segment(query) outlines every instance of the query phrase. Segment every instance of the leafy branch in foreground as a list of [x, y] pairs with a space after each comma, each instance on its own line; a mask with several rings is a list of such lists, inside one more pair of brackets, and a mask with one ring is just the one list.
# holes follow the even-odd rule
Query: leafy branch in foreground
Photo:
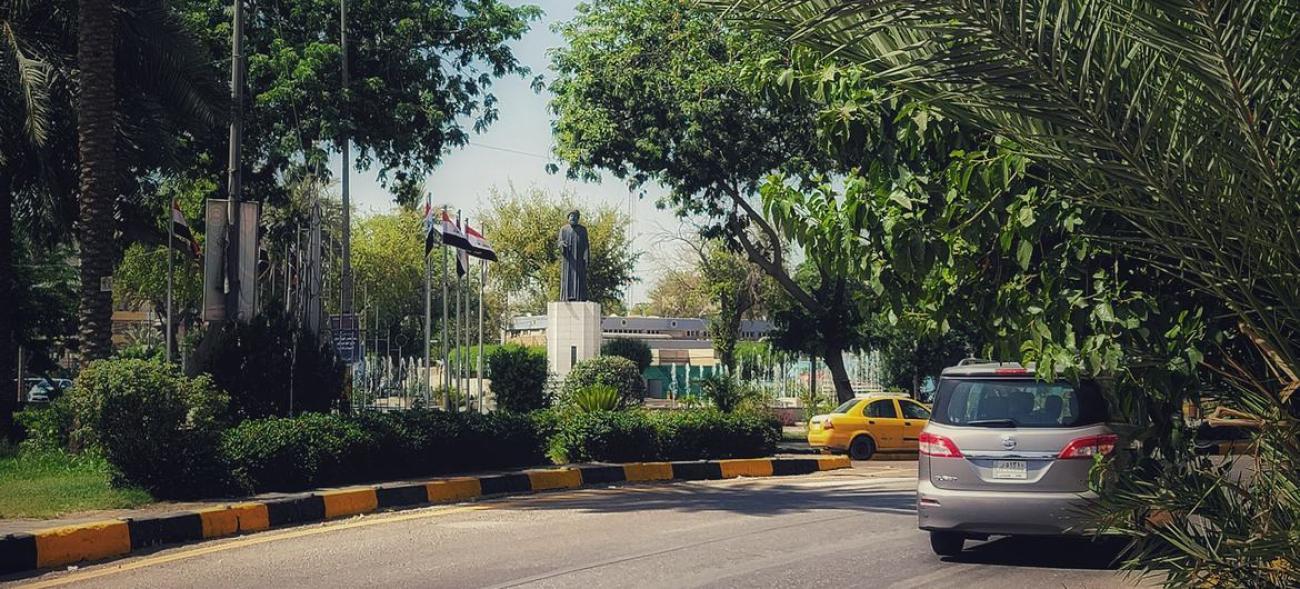
[[[1296, 528], [1297, 409], [1293, 396], [1300, 383], [1300, 241], [1296, 228], [1300, 213], [1300, 120], [1296, 94], [1300, 81], [1300, 5], [1293, 0], [1252, 1], [1102, 0], [1071, 2], [1033, 1], [990, 3], [962, 0], [796, 1], [716, 0], [715, 7], [744, 24], [810, 46], [831, 60], [866, 70], [874, 81], [955, 120], [1010, 139], [1022, 153], [1047, 171], [1052, 185], [1083, 209], [1111, 215], [1112, 224], [1084, 226], [1093, 242], [1110, 246], [1121, 263], [1144, 266], [1187, 292], [1158, 289], [1150, 312], [1166, 316], [1169, 339], [1199, 338], [1212, 345], [1211, 356], [1187, 355], [1191, 370], [1180, 376], [1151, 368], [1132, 347], [1123, 347], [1121, 365], [1146, 396], [1166, 395], [1161, 403], [1137, 403], [1158, 426], [1145, 449], [1142, 467], [1115, 474], [1103, 505], [1113, 526], [1136, 537], [1131, 567], [1163, 569], [1170, 585], [1203, 582], [1232, 586], [1295, 585], [1300, 571], [1294, 539]], [[1178, 392], [1214, 399], [1259, 425], [1252, 456], [1258, 476], [1245, 480], [1228, 479], [1221, 468], [1191, 455], [1188, 431], [1170, 413]], [[1153, 339], [1141, 322], [1124, 328], [1142, 339]], [[1165, 515], [1154, 519], [1144, 517], [1153, 507]], [[1196, 320], [1196, 305], [1212, 313]]]

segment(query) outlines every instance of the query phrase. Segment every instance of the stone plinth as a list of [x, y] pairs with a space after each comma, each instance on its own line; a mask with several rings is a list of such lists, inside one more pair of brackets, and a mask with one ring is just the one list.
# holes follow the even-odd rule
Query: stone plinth
[[547, 309], [547, 354], [549, 369], [559, 379], [564, 379], [575, 363], [598, 356], [600, 352], [602, 334], [601, 323], [601, 309], [598, 302], [550, 302]]

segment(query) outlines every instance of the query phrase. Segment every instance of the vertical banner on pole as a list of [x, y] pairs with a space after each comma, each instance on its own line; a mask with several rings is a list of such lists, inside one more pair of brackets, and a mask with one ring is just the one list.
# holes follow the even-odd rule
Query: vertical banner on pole
[[176, 230], [174, 226], [175, 222], [171, 203], [169, 203], [166, 214], [168, 231], [167, 256], [167, 264], [165, 346], [165, 362], [171, 365], [173, 353], [173, 294], [174, 272], [174, 237]]
[[239, 202], [239, 213], [240, 217], [238, 226], [239, 234], [238, 262], [239, 274], [238, 284], [239, 288], [237, 318], [241, 321], [251, 321], [256, 315], [258, 265], [260, 228], [260, 202]]
[[208, 237], [205, 241], [204, 248], [203, 300], [201, 317], [205, 321], [225, 321], [227, 317], [225, 285], [225, 253], [228, 230], [227, 201], [219, 199], [208, 199], [205, 204], [205, 230]]

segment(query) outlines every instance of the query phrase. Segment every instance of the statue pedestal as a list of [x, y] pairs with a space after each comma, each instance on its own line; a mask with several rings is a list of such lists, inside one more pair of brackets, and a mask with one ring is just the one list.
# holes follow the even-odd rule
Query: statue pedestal
[[547, 354], [549, 370], [559, 379], [563, 379], [577, 362], [599, 356], [602, 336], [600, 303], [585, 301], [583, 302], [548, 302], [547, 313]]

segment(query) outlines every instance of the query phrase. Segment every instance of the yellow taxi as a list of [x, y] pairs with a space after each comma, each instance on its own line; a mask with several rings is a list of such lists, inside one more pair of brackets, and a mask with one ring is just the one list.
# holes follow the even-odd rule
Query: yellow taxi
[[920, 433], [930, 419], [930, 410], [924, 405], [903, 394], [875, 394], [855, 398], [846, 402], [828, 414], [812, 416], [808, 426], [808, 442], [812, 447], [847, 452], [853, 460], [867, 460], [877, 452], [917, 452]]

